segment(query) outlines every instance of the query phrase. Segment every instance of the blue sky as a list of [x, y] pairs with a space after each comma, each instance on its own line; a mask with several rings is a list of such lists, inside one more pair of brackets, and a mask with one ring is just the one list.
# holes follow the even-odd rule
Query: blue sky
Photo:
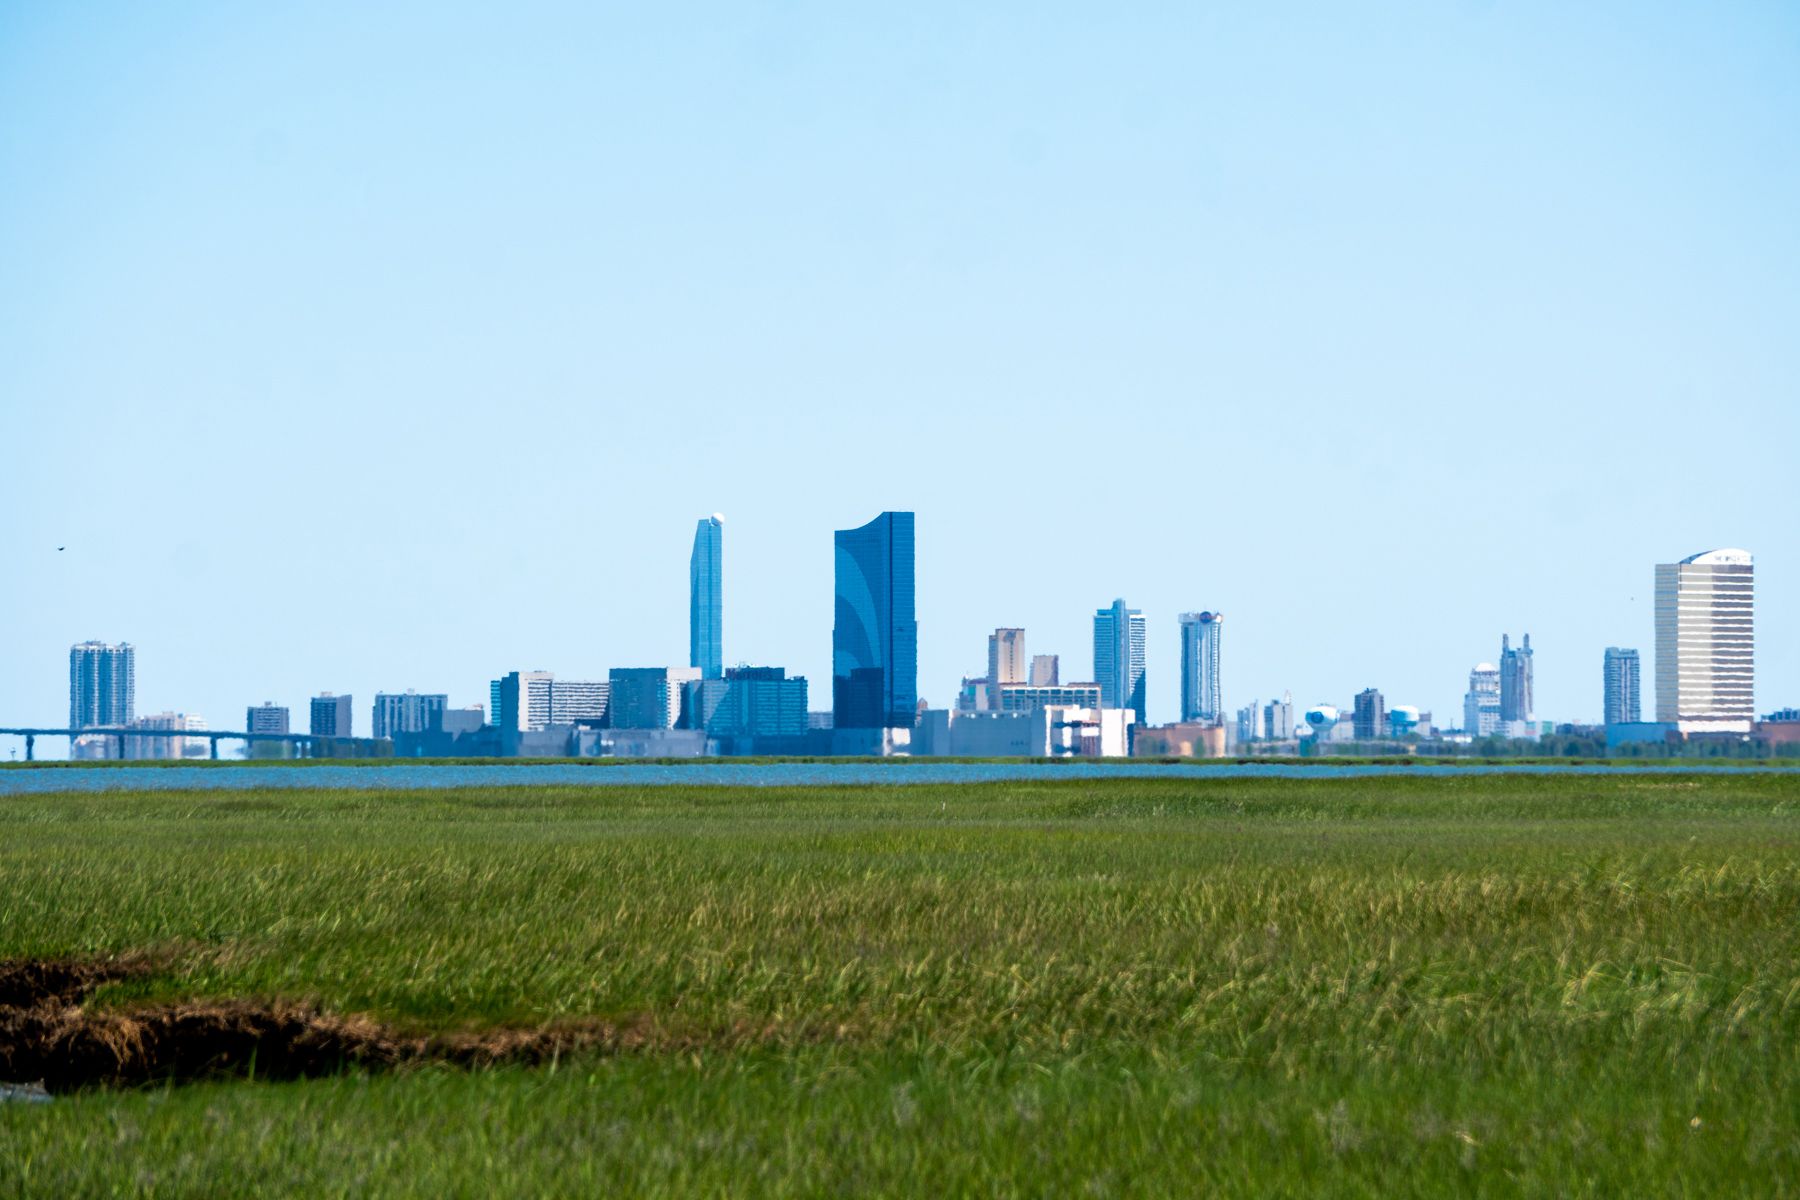
[[1758, 554], [1759, 708], [1800, 703], [1800, 570], [1792, 462], [1800, 426], [1800, 9], [1781, 4], [1053, 6], [143, 5], [0, 5], [0, 493], [10, 542], [0, 600], [0, 723], [65, 719], [67, 646], [90, 636], [139, 646], [138, 710], [182, 709], [235, 728], [247, 703], [353, 691], [361, 730], [373, 691], [416, 687], [475, 704], [508, 668], [601, 678], [608, 667], [686, 661], [686, 560], [695, 519], [725, 513], [726, 661], [781, 664], [812, 679], [814, 707], [828, 707], [832, 532], [894, 507], [918, 512], [922, 695], [941, 705], [983, 663], [990, 628], [1024, 625], [1030, 652], [1061, 652], [1066, 678], [1090, 674], [1092, 610], [1121, 595], [1149, 616], [1151, 719], [1175, 717], [1179, 611], [1223, 610], [1227, 705], [1280, 693], [1340, 703], [1369, 684], [1454, 722], [1470, 665], [1496, 656], [1502, 631], [1534, 635], [1540, 716], [1596, 719], [1605, 645], [1649, 646], [1652, 564], [1722, 545]]

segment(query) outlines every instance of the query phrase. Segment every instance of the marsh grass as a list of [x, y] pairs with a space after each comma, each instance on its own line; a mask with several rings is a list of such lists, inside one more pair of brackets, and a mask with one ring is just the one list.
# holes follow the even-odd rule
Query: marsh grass
[[668, 1030], [677, 1052], [578, 1057], [551, 1070], [419, 1071], [272, 1085], [229, 1082], [0, 1108], [0, 1189], [191, 1193], [216, 1176], [315, 1191], [475, 1192], [512, 1175], [530, 1192], [573, 1181], [634, 1191], [910, 1191], [1163, 1194], [1206, 1181], [1225, 1191], [1779, 1193], [1800, 1170], [1800, 781], [1778, 775], [1637, 775], [1288, 780], [1124, 780], [847, 788], [507, 787], [446, 792], [306, 791], [37, 795], [0, 804], [0, 958], [158, 952], [166, 969], [98, 992], [97, 1009], [180, 1000], [300, 1001], [428, 1032], [594, 1018]]

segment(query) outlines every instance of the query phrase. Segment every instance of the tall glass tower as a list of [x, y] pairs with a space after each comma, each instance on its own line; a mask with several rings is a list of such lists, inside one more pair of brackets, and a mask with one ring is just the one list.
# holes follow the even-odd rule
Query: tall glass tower
[[835, 531], [835, 617], [833, 633], [833, 719], [835, 728], [912, 727], [917, 719], [917, 627], [915, 611], [915, 515], [911, 512], [885, 512], [861, 528]]
[[690, 666], [700, 669], [703, 679], [723, 678], [722, 628], [722, 516], [716, 513], [698, 522], [690, 562]]
[[1118, 599], [1108, 608], [1097, 610], [1094, 620], [1094, 673], [1101, 690], [1102, 706], [1133, 710], [1138, 725], [1146, 723], [1144, 676], [1145, 672], [1145, 623], [1141, 612], [1127, 608], [1124, 599]]
[[1220, 672], [1221, 660], [1222, 614], [1211, 612], [1181, 614], [1179, 619], [1181, 636], [1181, 721], [1222, 722], [1224, 718]]

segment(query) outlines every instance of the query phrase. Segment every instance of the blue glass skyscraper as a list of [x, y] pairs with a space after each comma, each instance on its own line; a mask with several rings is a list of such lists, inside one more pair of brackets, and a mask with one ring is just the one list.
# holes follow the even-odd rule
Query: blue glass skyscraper
[[700, 669], [704, 679], [722, 678], [723, 673], [722, 632], [722, 515], [714, 514], [698, 522], [690, 562], [690, 666]]
[[1118, 599], [1108, 608], [1097, 610], [1094, 621], [1094, 673], [1101, 690], [1103, 707], [1133, 710], [1138, 725], [1146, 723], [1145, 674], [1145, 622], [1140, 610], [1129, 609], [1123, 599]]
[[914, 574], [914, 513], [885, 512], [863, 527], [835, 532], [835, 620], [833, 634], [833, 719], [835, 728], [912, 727], [916, 720], [917, 688], [917, 634]]

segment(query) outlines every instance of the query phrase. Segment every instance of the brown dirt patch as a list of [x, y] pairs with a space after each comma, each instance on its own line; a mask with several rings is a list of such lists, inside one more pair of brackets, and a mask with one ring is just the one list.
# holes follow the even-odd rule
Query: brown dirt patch
[[367, 1017], [333, 1015], [305, 1005], [232, 1003], [143, 1006], [118, 1012], [88, 1013], [78, 1002], [102, 983], [146, 973], [148, 966], [138, 962], [26, 961], [0, 962], [0, 1081], [43, 1084], [52, 1093], [92, 1085], [131, 1085], [222, 1076], [292, 1079], [334, 1073], [347, 1068], [379, 1069], [432, 1061], [471, 1068], [509, 1063], [536, 1064], [573, 1051], [632, 1049], [667, 1043], [670, 1049], [688, 1040], [660, 1035], [647, 1023], [629, 1027], [597, 1022], [530, 1029], [503, 1028], [475, 1033], [409, 1035]]
[[0, 961], [0, 1009], [33, 1007], [44, 1003], [77, 1001], [104, 983], [140, 976], [149, 972], [152, 964], [146, 957], [85, 960], [75, 959], [33, 959]]

